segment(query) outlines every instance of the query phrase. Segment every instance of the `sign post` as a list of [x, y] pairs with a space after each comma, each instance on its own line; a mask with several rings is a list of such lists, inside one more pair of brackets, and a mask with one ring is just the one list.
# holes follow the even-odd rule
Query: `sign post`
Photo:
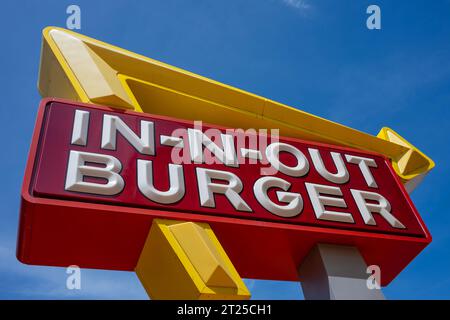
[[367, 266], [362, 256], [356, 247], [324, 244], [317, 244], [311, 251], [299, 268], [299, 277], [305, 299], [322, 300], [383, 300], [384, 298], [380, 288], [368, 287], [368, 281], [369, 275], [367, 272]]

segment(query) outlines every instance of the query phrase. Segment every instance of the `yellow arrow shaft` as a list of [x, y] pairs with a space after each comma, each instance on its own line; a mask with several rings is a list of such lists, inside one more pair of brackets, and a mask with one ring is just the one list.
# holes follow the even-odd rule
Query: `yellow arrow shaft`
[[[199, 120], [225, 126], [246, 129], [280, 129], [280, 135], [350, 147], [382, 154], [390, 158], [398, 175], [406, 182], [427, 173], [434, 165], [433, 161], [401, 138], [394, 138], [390, 135], [382, 134], [377, 137], [250, 93], [241, 90], [125, 50], [60, 28], [49, 27], [44, 30], [44, 38], [52, 52], [42, 54], [52, 56], [62, 65], [62, 69], [83, 102], [101, 103], [118, 107], [154, 114], [158, 114], [191, 120]], [[48, 91], [55, 92], [48, 83], [40, 81], [41, 92], [45, 95]], [[73, 90], [67, 90], [67, 97], [73, 96]], [[41, 70], [41, 74], [49, 73], [49, 70]], [[65, 98], [65, 92], [60, 92], [59, 96]], [[398, 143], [399, 139], [406, 143]]]

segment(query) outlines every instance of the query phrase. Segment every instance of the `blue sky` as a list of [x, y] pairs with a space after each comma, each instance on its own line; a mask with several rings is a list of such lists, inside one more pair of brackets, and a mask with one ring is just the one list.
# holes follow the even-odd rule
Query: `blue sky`
[[[65, 27], [67, 5], [78, 4], [82, 12], [81, 33], [298, 108], [375, 135], [383, 125], [392, 127], [436, 161], [436, 167], [413, 194], [412, 198], [433, 236], [433, 242], [383, 291], [388, 299], [450, 299], [450, 217], [448, 213], [450, 145], [450, 0], [420, 1], [293, 0], [187, 1], [27, 1], [4, 1], [1, 7], [2, 47], [0, 51], [1, 77], [0, 133], [2, 145], [0, 199], [0, 298], [55, 299], [67, 298], [110, 299], [145, 299], [146, 295], [134, 273], [94, 270], [82, 270], [82, 290], [67, 291], [65, 269], [21, 265], [15, 257], [20, 188], [37, 108], [40, 98], [36, 88], [42, 28], [52, 25]], [[299, 283], [245, 280], [255, 299], [299, 299], [303, 298]], [[382, 30], [366, 29], [366, 9], [372, 3], [381, 7]]]

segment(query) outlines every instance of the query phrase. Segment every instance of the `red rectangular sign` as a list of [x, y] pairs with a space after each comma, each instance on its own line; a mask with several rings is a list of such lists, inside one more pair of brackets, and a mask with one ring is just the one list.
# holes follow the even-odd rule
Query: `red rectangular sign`
[[157, 217], [190, 221], [202, 221], [210, 223], [241, 276], [255, 278], [295, 280], [297, 267], [312, 245], [322, 242], [357, 245], [368, 263], [383, 266], [384, 284], [390, 281], [432, 239], [386, 158], [373, 153], [247, 131], [234, 130], [169, 118], [59, 100], [44, 100], [41, 104], [23, 188], [22, 214], [18, 253], [18, 258], [27, 263], [58, 265], [76, 264], [84, 267], [130, 270], [135, 266], [153, 218]]

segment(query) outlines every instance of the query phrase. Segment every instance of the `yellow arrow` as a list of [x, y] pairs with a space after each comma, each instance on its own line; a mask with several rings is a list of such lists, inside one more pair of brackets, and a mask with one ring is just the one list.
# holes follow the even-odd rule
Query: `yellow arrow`
[[108, 105], [121, 108], [191, 120], [199, 120], [224, 126], [247, 129], [280, 129], [280, 135], [350, 147], [376, 152], [386, 156], [390, 159], [397, 174], [401, 178], [410, 193], [434, 166], [433, 161], [390, 128], [383, 128], [377, 136], [371, 135], [244, 91], [102, 42], [61, 28], [48, 27], [43, 30], [43, 40], [39, 82], [38, 86], [42, 96], [52, 96]]
[[178, 221], [155, 219], [153, 223], [136, 267], [135, 271], [151, 299], [186, 299], [190, 300], [205, 299], [250, 299], [250, 293], [226, 254], [212, 230], [208, 224]]

